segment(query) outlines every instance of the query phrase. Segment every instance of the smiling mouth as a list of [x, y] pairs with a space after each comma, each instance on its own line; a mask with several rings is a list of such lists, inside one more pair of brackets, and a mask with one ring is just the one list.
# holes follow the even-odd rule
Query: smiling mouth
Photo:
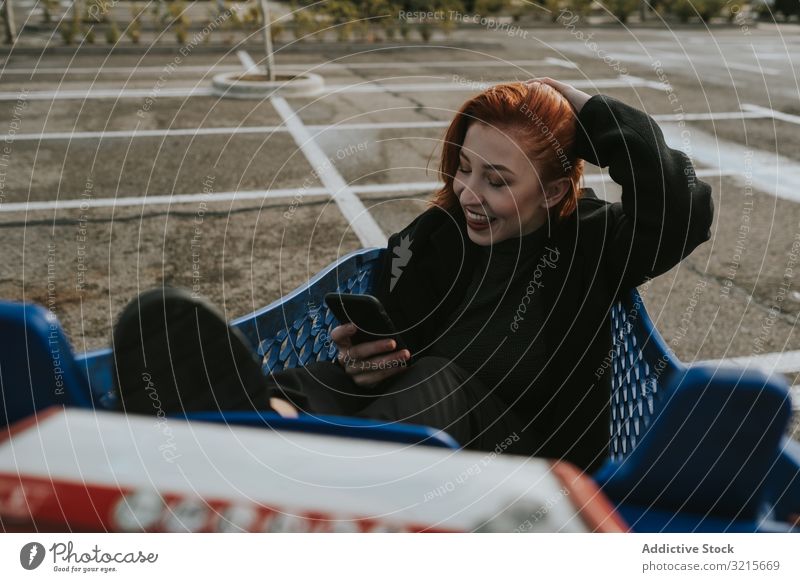
[[466, 217], [471, 221], [477, 223], [488, 224], [496, 220], [496, 217], [489, 217], [485, 215], [477, 213], [468, 209], [464, 209]]

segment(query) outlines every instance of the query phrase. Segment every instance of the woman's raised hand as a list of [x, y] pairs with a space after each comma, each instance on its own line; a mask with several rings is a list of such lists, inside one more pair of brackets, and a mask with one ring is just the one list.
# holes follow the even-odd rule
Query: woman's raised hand
[[534, 82], [540, 82], [549, 85], [557, 90], [564, 95], [577, 114], [580, 112], [584, 105], [592, 96], [570, 85], [553, 79], [548, 77], [540, 77], [525, 81], [525, 84], [530, 84]]
[[358, 330], [353, 323], [338, 326], [331, 331], [331, 336], [338, 349], [337, 361], [359, 386], [371, 386], [385, 379], [401, 372], [407, 368], [407, 361], [411, 356], [408, 350], [391, 351], [396, 349], [396, 343], [394, 339], [382, 339], [353, 345], [351, 339]]

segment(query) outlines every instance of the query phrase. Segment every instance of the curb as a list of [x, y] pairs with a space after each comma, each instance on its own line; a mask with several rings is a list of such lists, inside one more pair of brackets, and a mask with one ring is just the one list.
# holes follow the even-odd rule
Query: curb
[[222, 98], [249, 99], [262, 99], [274, 95], [290, 97], [316, 96], [323, 90], [324, 84], [323, 78], [319, 75], [291, 69], [282, 69], [275, 77], [283, 77], [283, 80], [269, 81], [242, 80], [239, 78], [247, 74], [242, 72], [233, 72], [223, 73], [213, 76], [212, 87], [216, 95]]

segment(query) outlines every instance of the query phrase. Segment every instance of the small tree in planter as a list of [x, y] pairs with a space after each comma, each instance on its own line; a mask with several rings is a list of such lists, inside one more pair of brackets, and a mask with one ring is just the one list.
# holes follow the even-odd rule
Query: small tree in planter
[[265, 50], [266, 77], [270, 82], [275, 81], [274, 58], [272, 44], [272, 21], [270, 13], [269, 4], [266, 0], [258, 0], [263, 22], [263, 35]]
[[498, 14], [509, 8], [511, 4], [510, 0], [475, 0], [473, 9], [476, 14], [483, 15]]
[[640, 0], [606, 0], [605, 5], [618, 20], [622, 23], [627, 22], [629, 16], [637, 11], [640, 4]]
[[[465, 4], [459, 0], [441, 0], [435, 4], [435, 10], [442, 12], [447, 16], [444, 18], [436, 20], [436, 24], [446, 37], [449, 37], [457, 25], [456, 21], [449, 17], [450, 12], [457, 12], [462, 13], [467, 11]], [[477, 8], [475, 11], [478, 14]]]
[[428, 22], [421, 22], [418, 29], [420, 36], [424, 42], [428, 42], [431, 40], [433, 32], [433, 26]]
[[90, 23], [92, 39], [88, 42], [93, 42], [94, 36], [93, 27], [98, 24], [106, 24], [104, 36], [107, 42], [112, 45], [117, 43], [121, 36], [119, 28], [111, 13], [113, 6], [111, 0], [90, 0], [87, 4], [87, 19]]
[[382, 18], [378, 18], [378, 24], [386, 40], [393, 41], [397, 38], [398, 30], [398, 23], [397, 16], [401, 7], [395, 2], [388, 0], [382, 0], [378, 15]]
[[[320, 76], [301, 69], [283, 71], [280, 75], [276, 74], [272, 46], [271, 23], [269, 4], [266, 0], [258, 0], [262, 16], [262, 22], [268, 24], [261, 27], [264, 35], [266, 58], [266, 75], [253, 71], [226, 73], [222, 73], [214, 77], [212, 83], [214, 90], [223, 96], [232, 96], [246, 98], [259, 98], [279, 92], [297, 95], [314, 95], [320, 91], [324, 83]], [[294, 12], [295, 17], [308, 11], [302, 10]], [[317, 19], [313, 18], [315, 28], [319, 26]], [[299, 34], [296, 29], [295, 35]]]
[[71, 18], [68, 21], [63, 19], [59, 28], [64, 44], [71, 45], [77, 37], [81, 34], [82, 22], [81, 14], [83, 6], [80, 0], [75, 0], [72, 6]]
[[243, 29], [245, 24], [244, 19], [244, 15], [240, 13], [235, 2], [236, 1], [232, 1], [227, 9], [229, 15], [226, 21], [230, 28], [235, 29]]
[[105, 16], [106, 5], [105, 0], [87, 0], [85, 8], [86, 8], [85, 20], [92, 24], [97, 24], [103, 21]]
[[406, 19], [399, 19], [397, 26], [397, 31], [402, 39], [407, 42], [410, 36], [412, 28], [410, 22]]
[[668, 0], [664, 5], [667, 12], [678, 19], [679, 22], [684, 23], [688, 23], [691, 17], [700, 15], [704, 9], [703, 5], [706, 0]]
[[726, 0], [701, 0], [700, 2], [696, 2], [695, 6], [703, 22], [707, 23], [714, 17], [719, 14], [721, 10], [726, 3]]
[[[269, 27], [270, 36], [274, 40], [281, 38], [285, 30], [283, 22], [279, 21], [281, 19], [271, 20]], [[259, 13], [259, 14], [259, 25], [264, 16]]]
[[381, 27], [383, 31], [384, 36], [387, 41], [395, 41], [398, 35], [398, 29], [397, 25], [393, 19], [388, 18], [381, 22]]
[[191, 19], [187, 13], [187, 3], [183, 0], [176, 0], [170, 4], [168, 10], [176, 37], [177, 42], [182, 45], [185, 45], [188, 37], [188, 29], [191, 23]]
[[239, 17], [237, 12], [231, 7], [227, 1], [218, 2], [218, 10], [208, 10], [207, 14], [208, 16], [206, 23], [208, 26], [224, 12], [227, 16], [219, 23], [219, 28], [225, 35], [222, 41], [226, 44], [233, 44], [235, 40], [235, 29], [239, 27]]
[[144, 8], [138, 4], [132, 4], [130, 9], [131, 13], [131, 21], [127, 29], [127, 34], [133, 44], [139, 44], [141, 37], [141, 19]]
[[165, 25], [168, 20], [168, 15], [164, 7], [163, 0], [157, 0], [152, 3], [151, 14], [154, 28], [157, 36], [163, 31]]
[[[338, 41], [343, 42], [351, 40], [358, 27], [356, 21], [361, 15], [354, 3], [347, 0], [331, 0], [322, 7], [323, 12], [330, 20], [334, 27]], [[362, 30], [358, 34], [363, 35]]]
[[456, 24], [451, 18], [446, 18], [438, 21], [438, 27], [443, 33], [445, 37], [449, 38], [456, 26]]
[[119, 41], [120, 37], [120, 31], [116, 22], [112, 19], [111, 19], [105, 33], [105, 37], [108, 44], [115, 45]]
[[556, 22], [563, 11], [568, 11], [573, 15], [579, 16], [582, 19], [588, 16], [593, 0], [545, 0], [544, 4], [550, 11], [550, 17], [553, 22]]
[[[294, 38], [298, 40], [305, 39], [312, 36], [322, 28], [317, 18], [319, 11], [313, 8], [308, 7], [302, 8], [298, 7], [297, 3], [293, 1], [291, 4], [291, 8], [293, 15], [294, 24], [293, 29]], [[327, 4], [322, 7], [327, 9]]]
[[394, 27], [395, 18], [399, 10], [398, 6], [389, 0], [366, 0], [361, 3], [361, 15], [366, 18], [363, 22], [364, 28], [369, 32], [368, 39], [382, 41], [381, 32], [384, 36], [389, 37], [389, 29]]
[[88, 44], [94, 44], [95, 40], [95, 23], [100, 21], [98, 19], [99, 10], [98, 8], [99, 0], [87, 0], [86, 9], [86, 13], [83, 20], [89, 22], [88, 26], [84, 31], [84, 41]]
[[53, 21], [53, 14], [58, 10], [59, 4], [59, 0], [42, 0], [42, 22], [47, 24]]

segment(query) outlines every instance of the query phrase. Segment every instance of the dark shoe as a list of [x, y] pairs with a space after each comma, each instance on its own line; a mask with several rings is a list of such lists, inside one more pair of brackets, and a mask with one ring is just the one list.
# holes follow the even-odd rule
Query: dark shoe
[[125, 307], [119, 318], [113, 333], [114, 362], [112, 371], [120, 409], [130, 413], [161, 415], [185, 412], [231, 410], [270, 410], [268, 384], [254, 353], [243, 334], [228, 325], [222, 313], [208, 301], [179, 288], [165, 287], [145, 291]]

